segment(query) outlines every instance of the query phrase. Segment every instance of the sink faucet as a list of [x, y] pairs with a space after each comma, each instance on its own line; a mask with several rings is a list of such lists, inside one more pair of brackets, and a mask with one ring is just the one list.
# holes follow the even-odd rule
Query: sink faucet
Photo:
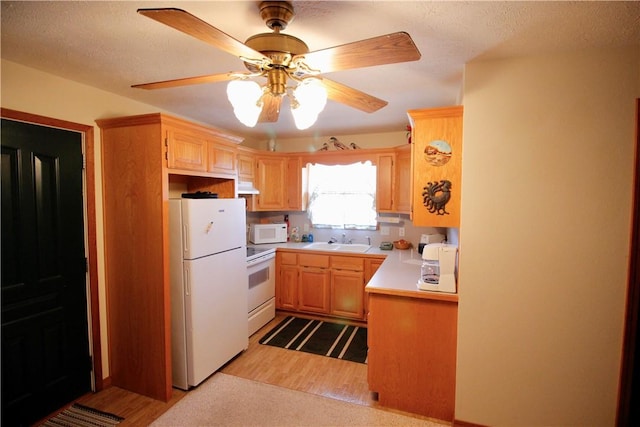
[[343, 233], [342, 235], [342, 239], [341, 243], [345, 244], [346, 242], [346, 233]]
[[368, 243], [369, 247], [371, 244], [371, 240], [370, 236], [365, 237], [367, 238]]

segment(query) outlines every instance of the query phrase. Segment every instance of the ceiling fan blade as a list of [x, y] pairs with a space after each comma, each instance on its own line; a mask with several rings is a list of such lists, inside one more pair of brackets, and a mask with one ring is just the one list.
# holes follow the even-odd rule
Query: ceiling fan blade
[[324, 73], [343, 70], [418, 60], [422, 56], [408, 33], [404, 32], [397, 32], [321, 50], [299, 55], [293, 58], [294, 62], [298, 58], [303, 58], [302, 62], [312, 70], [318, 70]]
[[259, 52], [249, 47], [206, 22], [183, 10], [175, 8], [160, 8], [158, 9], [138, 9], [138, 13], [155, 20], [216, 47], [233, 55], [243, 58], [248, 58], [258, 60], [265, 60], [270, 62], [268, 58]]
[[279, 117], [280, 109], [282, 101], [282, 96], [266, 95], [263, 99], [263, 107], [258, 121], [261, 123], [268, 122], [277, 122]]
[[131, 88], [152, 89], [159, 89], [206, 83], [214, 83], [224, 81], [232, 80], [237, 77], [240, 73], [224, 73], [222, 74], [216, 74], [177, 79], [132, 85]]
[[334, 81], [323, 78], [322, 83], [326, 89], [328, 98], [368, 113], [374, 112], [386, 106], [388, 102], [362, 92]]

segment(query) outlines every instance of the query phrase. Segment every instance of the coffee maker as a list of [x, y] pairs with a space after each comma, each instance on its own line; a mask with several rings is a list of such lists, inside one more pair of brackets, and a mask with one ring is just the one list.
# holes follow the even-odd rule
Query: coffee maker
[[434, 243], [423, 246], [421, 273], [418, 283], [418, 288], [422, 290], [456, 293], [456, 277], [457, 245], [441, 243]]

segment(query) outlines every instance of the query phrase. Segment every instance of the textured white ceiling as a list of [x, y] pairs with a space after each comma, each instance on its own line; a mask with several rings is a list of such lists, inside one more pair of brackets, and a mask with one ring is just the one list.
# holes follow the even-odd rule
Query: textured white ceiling
[[340, 1], [294, 1], [296, 16], [285, 31], [305, 41], [312, 51], [399, 31], [408, 31], [422, 54], [420, 61], [330, 73], [326, 77], [388, 101], [389, 105], [375, 113], [369, 114], [330, 101], [314, 126], [305, 132], [296, 130], [286, 104], [277, 123], [259, 125], [250, 130], [236, 120], [225, 95], [226, 83], [217, 83], [151, 91], [130, 88], [133, 84], [245, 69], [238, 58], [136, 13], [137, 8], [177, 7], [185, 10], [241, 41], [255, 34], [270, 31], [260, 18], [257, 1], [42, 1], [1, 1], [1, 52], [2, 58], [159, 107], [178, 115], [226, 129], [257, 139], [395, 131], [403, 130], [407, 123], [406, 110], [459, 104], [464, 64], [475, 59], [494, 59], [596, 47], [640, 46], [640, 1], [604, 2], [580, 1], [576, 2]]

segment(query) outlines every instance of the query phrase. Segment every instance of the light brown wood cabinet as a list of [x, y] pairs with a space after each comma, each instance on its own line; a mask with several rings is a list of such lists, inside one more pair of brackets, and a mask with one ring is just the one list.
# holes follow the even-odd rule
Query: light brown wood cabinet
[[283, 156], [258, 156], [256, 159], [256, 185], [261, 194], [255, 196], [257, 200], [256, 206], [256, 210], [264, 211], [277, 210], [283, 210], [285, 206], [285, 200], [286, 168], [287, 158]]
[[287, 159], [285, 182], [286, 192], [286, 210], [295, 211], [305, 210], [306, 206], [303, 204], [302, 171], [302, 166], [300, 157], [294, 156]]
[[390, 212], [394, 211], [393, 195], [394, 185], [394, 172], [395, 154], [392, 152], [378, 155], [376, 169], [377, 176], [376, 189], [376, 206], [378, 212]]
[[171, 169], [220, 174], [232, 176], [237, 174], [236, 160], [237, 148], [236, 144], [242, 139], [231, 139], [227, 136], [212, 132], [209, 128], [193, 125], [189, 123], [165, 120], [166, 124], [165, 144], [167, 152], [167, 167]]
[[301, 160], [299, 156], [289, 155], [278, 155], [262, 154], [256, 156], [255, 160], [256, 164], [255, 184], [261, 194], [254, 196], [254, 202], [253, 206], [256, 211], [285, 211], [303, 210], [302, 197], [302, 171]]
[[208, 154], [207, 171], [215, 173], [232, 175], [236, 175], [237, 171], [236, 161], [237, 147], [224, 144], [220, 142], [207, 141]]
[[330, 305], [330, 259], [327, 255], [304, 253], [298, 253], [299, 276], [298, 291], [298, 310], [315, 313], [325, 314], [329, 313]]
[[172, 128], [168, 127], [166, 131], [167, 163], [167, 167], [171, 169], [180, 169], [198, 171], [207, 171], [207, 138], [199, 132], [190, 129]]
[[331, 300], [330, 313], [336, 316], [364, 320], [364, 288], [365, 284], [364, 275], [364, 259], [359, 257], [337, 256], [331, 256]]
[[370, 390], [378, 393], [378, 402], [384, 406], [451, 422], [454, 416], [455, 392], [457, 313], [457, 302], [375, 293], [369, 293], [368, 338], [368, 381]]
[[284, 252], [278, 251], [276, 254], [276, 304], [277, 308], [287, 310], [298, 310], [298, 262], [296, 253]]
[[444, 227], [459, 227], [460, 217], [462, 150], [462, 138], [463, 106], [408, 111], [412, 127], [412, 207], [411, 218], [415, 226]]
[[411, 187], [412, 183], [411, 174], [411, 144], [406, 144], [395, 149], [396, 154], [394, 176], [395, 178], [393, 196], [394, 203], [393, 208], [396, 213], [411, 214]]
[[410, 188], [411, 184], [411, 146], [408, 144], [394, 148], [391, 152], [379, 154], [377, 158], [377, 192], [376, 196], [377, 212], [401, 213], [410, 214], [411, 210], [411, 203], [410, 198], [411, 192]]
[[232, 144], [242, 139], [223, 133], [216, 129], [205, 127], [163, 114], [149, 114], [136, 116], [96, 120], [101, 132], [104, 214], [104, 245], [106, 290], [108, 294], [110, 377], [113, 385], [163, 401], [168, 401], [172, 393], [170, 301], [169, 270], [168, 213], [169, 183], [178, 182], [190, 191], [207, 190], [219, 193], [219, 197], [234, 197], [235, 177], [208, 172], [207, 141], [226, 139]]
[[382, 262], [383, 258], [366, 257], [351, 255], [332, 255], [313, 253], [308, 251], [278, 250], [276, 258], [277, 279], [276, 288], [276, 300], [277, 308], [290, 311], [296, 311], [364, 321], [366, 304], [364, 288], [368, 280]]
[[252, 153], [244, 151], [239, 148], [239, 151], [237, 155], [237, 163], [238, 177], [239, 181], [246, 182], [254, 182], [255, 178], [255, 157]]

